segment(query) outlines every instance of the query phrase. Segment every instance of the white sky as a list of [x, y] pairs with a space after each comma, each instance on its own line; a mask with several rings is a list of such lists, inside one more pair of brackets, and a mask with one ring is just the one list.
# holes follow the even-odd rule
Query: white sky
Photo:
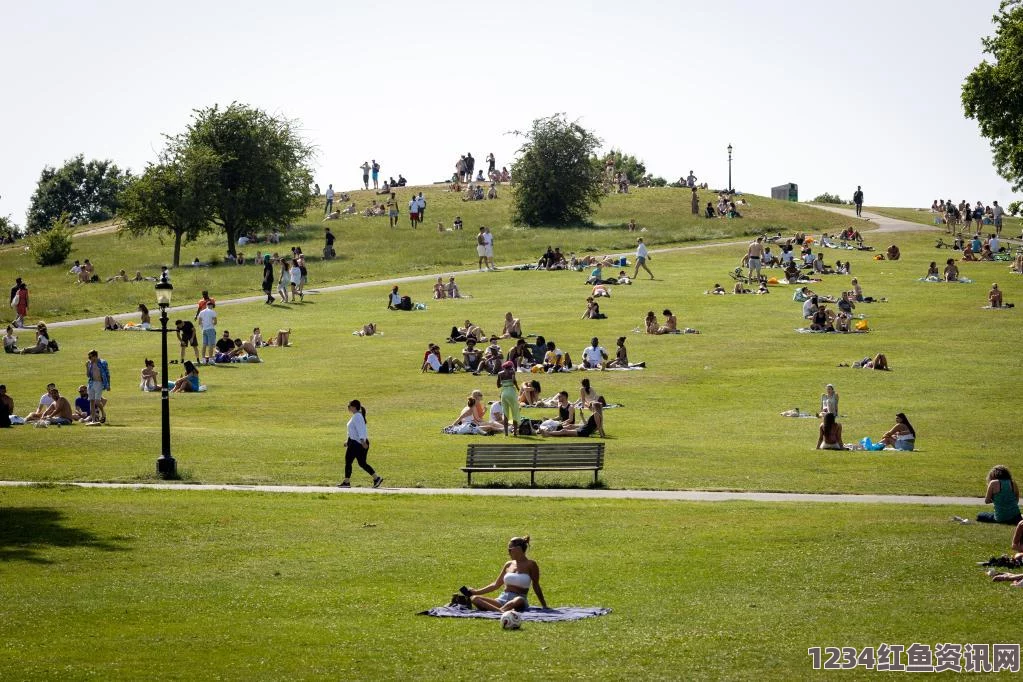
[[826, 190], [848, 199], [860, 183], [870, 205], [928, 206], [935, 197], [1009, 203], [1010, 187], [993, 172], [988, 144], [961, 112], [961, 81], [981, 59], [980, 37], [990, 34], [998, 0], [827, 0], [679, 2], [618, 0], [481, 3], [395, 1], [315, 3], [183, 1], [172, 3], [52, 0], [45, 3], [0, 0], [0, 210], [22, 225], [29, 198], [44, 164], [58, 166], [79, 152], [139, 171], [164, 146], [161, 134], [182, 132], [193, 109], [236, 100], [301, 121], [306, 137], [318, 147], [316, 180], [343, 190], [361, 183], [361, 161], [377, 158], [384, 177], [402, 172], [413, 184], [448, 178], [459, 155], [471, 150], [479, 168], [490, 151], [505, 166], [520, 143], [506, 131], [528, 128], [533, 119], [563, 111], [596, 132], [606, 143], [642, 158], [651, 172], [675, 180], [690, 169], [713, 186], [727, 185], [727, 144], [734, 145], [733, 183], [739, 190], [767, 195], [772, 185], [796, 181], [804, 201]]

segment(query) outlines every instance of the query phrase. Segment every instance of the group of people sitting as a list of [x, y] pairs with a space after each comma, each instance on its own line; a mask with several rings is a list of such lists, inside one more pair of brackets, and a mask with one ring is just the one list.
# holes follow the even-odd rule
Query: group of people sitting
[[[837, 302], [837, 312], [827, 307], [827, 301], [816, 295], [812, 295], [804, 300], [802, 306], [802, 318], [810, 322], [809, 330], [817, 332], [829, 332], [848, 333], [865, 329], [865, 325], [855, 326], [852, 322], [855, 303], [852, 292], [843, 291]], [[807, 292], [813, 294], [804, 286], [798, 293], [805, 296]]]
[[[837, 421], [837, 406], [833, 411], [828, 409], [825, 403], [825, 410], [821, 412], [822, 420], [820, 425], [816, 450], [846, 450], [851, 448], [843, 441], [842, 424]], [[878, 442], [885, 447], [903, 451], [913, 451], [915, 447], [916, 432], [905, 414], [901, 412], [896, 414], [894, 426], [882, 435]], [[828, 390], [837, 402], [837, 395], [830, 386]]]
[[996, 234], [991, 234], [987, 239], [982, 239], [979, 233], [974, 235], [972, 239], [968, 240], [961, 236], [957, 236], [953, 244], [953, 249], [962, 251], [962, 261], [996, 261], [996, 254], [1005, 252], [1006, 248]]
[[[105, 423], [106, 419], [103, 410], [107, 402], [105, 398], [94, 401], [90, 399], [87, 385], [78, 386], [78, 395], [73, 404], [61, 394], [54, 383], [49, 383], [35, 410], [22, 417], [16, 416], [14, 399], [7, 393], [6, 385], [0, 385], [0, 428], [6, 428], [13, 425], [32, 424], [39, 427], [54, 426], [63, 426], [79, 423], [88, 425]], [[94, 407], [97, 415], [103, 415], [94, 417]]]
[[41, 322], [36, 325], [34, 332], [34, 340], [32, 345], [21, 348], [18, 347], [18, 338], [11, 325], [7, 325], [3, 341], [5, 353], [14, 354], [38, 354], [53, 353], [59, 351], [59, 346], [56, 341], [50, 338], [47, 326]]
[[447, 283], [444, 283], [442, 277], [438, 277], [434, 286], [434, 291], [433, 296], [435, 300], [450, 298], [460, 298], [462, 297], [454, 276], [450, 276]]
[[[334, 220], [339, 220], [342, 216], [353, 215], [357, 215], [359, 212], [354, 201], [342, 208], [339, 208], [328, 213], [323, 217], [323, 222]], [[366, 213], [363, 214], [367, 217], [371, 215], [384, 215], [384, 213], [374, 214], [368, 208]], [[372, 205], [377, 206], [377, 202], [374, 200]], [[342, 201], [348, 201], [347, 198]]]
[[[538, 381], [532, 380], [523, 384], [516, 395], [505, 390], [516, 386], [501, 386], [501, 400], [489, 402], [489, 410], [480, 389], [473, 390], [466, 399], [466, 403], [456, 419], [444, 430], [448, 433], [483, 434], [510, 433], [521, 434], [534, 432], [533, 420], [523, 419], [519, 410], [523, 407], [540, 407], [558, 409], [557, 416], [538, 420], [534, 430], [542, 436], [571, 437], [588, 437], [596, 432], [602, 438], [606, 437], [603, 427], [603, 411], [607, 403], [602, 395], [597, 395], [587, 379], [582, 379], [579, 400], [572, 402], [567, 390], [559, 391], [553, 399], [542, 400], [539, 396], [541, 387]], [[590, 412], [589, 417], [585, 417], [585, 410]], [[523, 428], [528, 422], [528, 428]]]
[[470, 183], [462, 194], [462, 201], [481, 201], [485, 199], [496, 199], [498, 196], [496, 182], [491, 182], [488, 190], [484, 191], [482, 174], [480, 170], [480, 177], [477, 178], [477, 184]]

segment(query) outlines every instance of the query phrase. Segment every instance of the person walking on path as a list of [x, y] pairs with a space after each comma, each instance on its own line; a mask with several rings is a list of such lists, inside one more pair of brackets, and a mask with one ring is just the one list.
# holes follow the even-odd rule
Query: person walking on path
[[334, 199], [334, 192], [332, 188], [332, 184], [329, 184], [326, 193], [326, 200], [324, 216], [330, 214], [332, 211]]
[[351, 488], [350, 481], [353, 462], [358, 462], [360, 467], [373, 477], [373, 488], [379, 488], [383, 480], [367, 462], [369, 444], [365, 409], [357, 399], [353, 399], [347, 406], [348, 412], [352, 415], [347, 423], [347, 435], [345, 461], [344, 478], [338, 487], [343, 488]]
[[861, 217], [862, 208], [864, 196], [861, 186], [857, 186], [857, 190], [853, 193], [853, 202], [855, 206], [856, 217]]
[[90, 350], [85, 367], [87, 376], [87, 391], [90, 404], [90, 414], [82, 423], [99, 424], [107, 422], [105, 407], [107, 401], [103, 399], [102, 392], [110, 389], [110, 376], [107, 362], [100, 358], [97, 350]]
[[364, 186], [364, 189], [369, 190], [369, 176], [371, 167], [369, 163], [364, 161], [364, 162], [360, 167], [363, 172], [362, 178]]
[[283, 302], [288, 303], [289, 299], [288, 293], [291, 281], [289, 261], [285, 260], [281, 260], [281, 269], [278, 281], [278, 292]]
[[217, 341], [216, 332], [217, 316], [215, 310], [215, 301], [210, 299], [203, 309], [197, 315], [202, 331], [202, 362], [205, 364], [212, 364], [216, 341]]
[[373, 186], [374, 190], [379, 188], [378, 178], [379, 178], [380, 165], [374, 158], [372, 161], [371, 170]]
[[485, 248], [484, 253], [487, 263], [488, 270], [496, 270], [496, 267], [494, 263], [494, 238], [490, 228], [488, 227], [484, 227], [484, 244]]
[[274, 283], [274, 270], [270, 254], [265, 254], [263, 258], [263, 272], [262, 289], [267, 297], [266, 304], [272, 304], [275, 300], [272, 294]]
[[29, 301], [29, 293], [26, 285], [21, 278], [17, 278], [15, 286], [11, 291], [11, 304], [15, 310], [16, 317], [13, 324], [14, 327], [20, 328], [24, 328], [24, 320], [28, 313]]
[[641, 267], [650, 275], [650, 279], [654, 280], [654, 275], [646, 264], [646, 263], [650, 258], [647, 248], [642, 237], [637, 239], [636, 262], [633, 278], [635, 280]]
[[486, 255], [486, 248], [485, 227], [481, 226], [477, 237], [477, 253], [479, 258], [478, 267], [480, 271], [484, 270], [485, 263], [487, 262]]

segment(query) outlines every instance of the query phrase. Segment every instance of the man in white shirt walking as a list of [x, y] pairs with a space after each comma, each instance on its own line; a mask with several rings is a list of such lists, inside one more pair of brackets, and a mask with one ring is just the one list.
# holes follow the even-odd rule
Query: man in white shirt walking
[[642, 237], [637, 239], [636, 262], [633, 278], [635, 280], [641, 267], [650, 275], [651, 280], [655, 279], [653, 273], [646, 264], [646, 263], [650, 258], [647, 248]]

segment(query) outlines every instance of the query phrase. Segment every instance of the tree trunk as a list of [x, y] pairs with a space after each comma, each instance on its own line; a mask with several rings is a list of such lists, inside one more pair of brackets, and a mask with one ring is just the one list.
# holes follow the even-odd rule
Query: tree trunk
[[174, 236], [175, 236], [173, 256], [173, 267], [175, 268], [179, 267], [180, 253], [181, 247], [182, 233], [178, 231], [175, 231]]

